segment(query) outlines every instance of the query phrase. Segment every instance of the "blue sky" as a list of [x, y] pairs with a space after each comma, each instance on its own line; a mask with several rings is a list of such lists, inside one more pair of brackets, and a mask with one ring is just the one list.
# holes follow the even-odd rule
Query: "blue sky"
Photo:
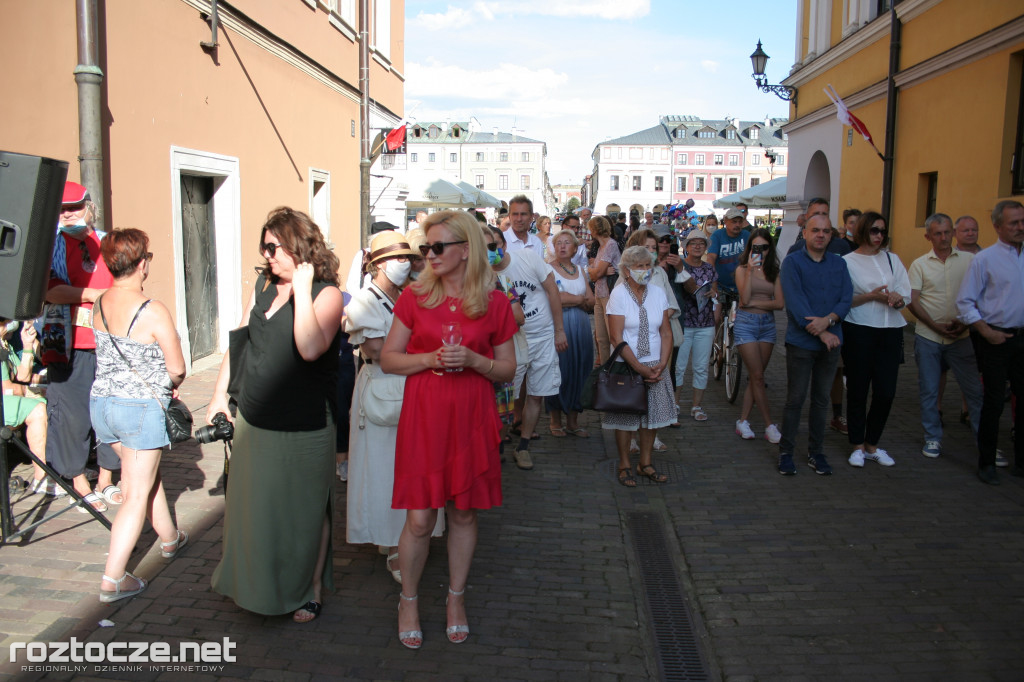
[[406, 112], [417, 120], [465, 120], [474, 115], [487, 131], [494, 127], [509, 132], [514, 124], [527, 137], [548, 142], [548, 174], [552, 184], [579, 184], [592, 169], [591, 153], [597, 143], [655, 126], [661, 114], [690, 114], [708, 118], [734, 116], [744, 119], [787, 116], [788, 106], [774, 95], [758, 92], [753, 84], [749, 57], [759, 38], [770, 57], [767, 72], [771, 83], [777, 83], [789, 73], [794, 53], [796, 0], [697, 2], [693, 0], [526, 0], [447, 2], [406, 0]]

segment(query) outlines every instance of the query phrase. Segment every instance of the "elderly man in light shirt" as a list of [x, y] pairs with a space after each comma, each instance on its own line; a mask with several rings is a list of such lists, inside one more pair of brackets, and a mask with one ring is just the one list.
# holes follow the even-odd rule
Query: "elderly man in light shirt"
[[538, 236], [529, 232], [533, 215], [533, 208], [532, 201], [524, 195], [518, 195], [509, 200], [509, 214], [510, 224], [509, 228], [503, 231], [506, 243], [506, 250], [511, 251], [525, 249], [533, 252], [543, 258], [543, 244]]
[[[987, 484], [999, 485], [999, 477], [995, 466], [999, 424], [1004, 404], [1006, 383], [1008, 379], [1012, 390], [1017, 395], [1024, 393], [1024, 269], [1024, 205], [1014, 200], [1003, 200], [996, 204], [991, 217], [999, 241], [974, 256], [957, 298], [958, 318], [970, 328], [983, 381], [984, 393], [978, 432], [979, 459], [978, 478]], [[1020, 436], [1024, 420], [1024, 414], [1017, 410], [1014, 421], [1017, 435], [1014, 445], [1015, 460], [1010, 474], [1024, 478], [1024, 438]]]
[[932, 250], [914, 261], [908, 271], [912, 291], [909, 309], [918, 320], [915, 331], [915, 359], [917, 364], [921, 415], [925, 443], [921, 454], [934, 459], [941, 454], [943, 428], [939, 413], [940, 380], [944, 365], [952, 370], [966, 401], [972, 429], [977, 434], [981, 411], [983, 393], [973, 349], [966, 326], [957, 319], [956, 298], [974, 254], [953, 249], [952, 244], [954, 228], [950, 216], [937, 212], [925, 221], [925, 238], [932, 244]]

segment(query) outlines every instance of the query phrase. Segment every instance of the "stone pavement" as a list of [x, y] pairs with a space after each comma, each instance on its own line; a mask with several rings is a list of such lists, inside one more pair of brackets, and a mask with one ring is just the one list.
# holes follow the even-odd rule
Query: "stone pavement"
[[[798, 476], [785, 478], [775, 473], [776, 448], [763, 440], [741, 441], [732, 431], [738, 408], [725, 402], [722, 384], [712, 380], [704, 401], [711, 420], [661, 432], [670, 450], [654, 459], [673, 479], [667, 484], [629, 490], [614, 483], [614, 445], [593, 414], [583, 416], [591, 438], [552, 438], [542, 424], [533, 447], [536, 469], [527, 473], [505, 464], [505, 507], [480, 514], [480, 540], [467, 594], [470, 640], [456, 647], [444, 639], [445, 554], [443, 541], [434, 541], [420, 593], [424, 646], [414, 653], [396, 640], [398, 587], [374, 547], [345, 545], [343, 511], [333, 526], [336, 593], [327, 597], [321, 617], [309, 625], [246, 613], [210, 590], [209, 580], [220, 554], [223, 500], [218, 484], [224, 453], [219, 445], [186, 444], [165, 455], [163, 470], [172, 508], [193, 539], [173, 562], [161, 560], [152, 531], [144, 532], [132, 570], [153, 582], [143, 595], [109, 606], [96, 600], [108, 537], [100, 524], [73, 511], [37, 529], [31, 538], [0, 549], [0, 674], [6, 679], [178, 679], [581, 680], [711, 679], [744, 680], [857, 679], [1024, 680], [1024, 646], [1018, 631], [1024, 621], [1024, 480], [1005, 476], [997, 489], [977, 482], [969, 429], [949, 418], [943, 457], [933, 461], [922, 457], [915, 372], [908, 338], [908, 361], [901, 369], [899, 394], [882, 444], [897, 461], [894, 467], [849, 468], [845, 438], [830, 430], [826, 447], [836, 475], [819, 477], [798, 458]], [[184, 672], [143, 663], [141, 672], [103, 671], [88, 663], [80, 672], [28, 670], [6, 660], [11, 642], [71, 640], [94, 642], [234, 642], [236, 660], [220, 669]], [[697, 657], [685, 675], [660, 667], [677, 631], [665, 626], [687, 608]], [[199, 371], [184, 384], [183, 397], [202, 416], [216, 367]], [[779, 419], [785, 389], [784, 350], [780, 344], [767, 373], [773, 413]], [[951, 380], [945, 401], [945, 414], [958, 415], [959, 391]], [[663, 541], [645, 544], [642, 518], [664, 531]], [[1000, 444], [1009, 452], [1007, 407]], [[337, 485], [337, 509], [344, 510], [345, 485]], [[658, 564], [671, 566], [670, 576], [654, 576]], [[28, 509], [31, 498], [17, 503], [16, 511]]]

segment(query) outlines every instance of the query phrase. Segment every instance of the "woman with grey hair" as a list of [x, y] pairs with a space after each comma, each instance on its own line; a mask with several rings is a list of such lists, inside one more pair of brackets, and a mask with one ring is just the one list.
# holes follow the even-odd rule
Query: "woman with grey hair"
[[619, 457], [618, 480], [625, 487], [635, 487], [637, 483], [632, 471], [629, 456], [630, 437], [636, 436], [640, 450], [636, 474], [648, 478], [655, 483], [664, 483], [668, 478], [656, 470], [652, 462], [652, 452], [657, 429], [669, 426], [676, 420], [676, 408], [668, 369], [673, 346], [669, 319], [672, 312], [666, 294], [658, 287], [650, 285], [655, 258], [644, 246], [630, 246], [622, 253], [619, 270], [625, 280], [625, 286], [613, 288], [607, 304], [607, 322], [612, 349], [625, 342], [617, 362], [625, 362], [647, 382], [647, 413], [642, 415], [605, 412], [602, 419], [602, 428], [614, 430]]

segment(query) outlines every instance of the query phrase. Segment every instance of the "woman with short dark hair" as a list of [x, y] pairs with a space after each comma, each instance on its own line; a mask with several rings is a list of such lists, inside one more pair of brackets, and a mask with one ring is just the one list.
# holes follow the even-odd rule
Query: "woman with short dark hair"
[[149, 238], [141, 229], [116, 229], [105, 236], [101, 243], [101, 256], [115, 281], [95, 302], [93, 312], [97, 369], [90, 395], [90, 418], [98, 441], [109, 444], [122, 462], [120, 487], [125, 499], [112, 525], [109, 550], [99, 593], [100, 602], [108, 603], [141, 593], [147, 584], [125, 570], [147, 517], [160, 538], [162, 557], [173, 558], [187, 542], [189, 534], [176, 528], [169, 511], [159, 469], [162, 448], [169, 444], [164, 410], [185, 377], [185, 364], [174, 321], [165, 305], [144, 295], [143, 288], [154, 255], [148, 251]]

